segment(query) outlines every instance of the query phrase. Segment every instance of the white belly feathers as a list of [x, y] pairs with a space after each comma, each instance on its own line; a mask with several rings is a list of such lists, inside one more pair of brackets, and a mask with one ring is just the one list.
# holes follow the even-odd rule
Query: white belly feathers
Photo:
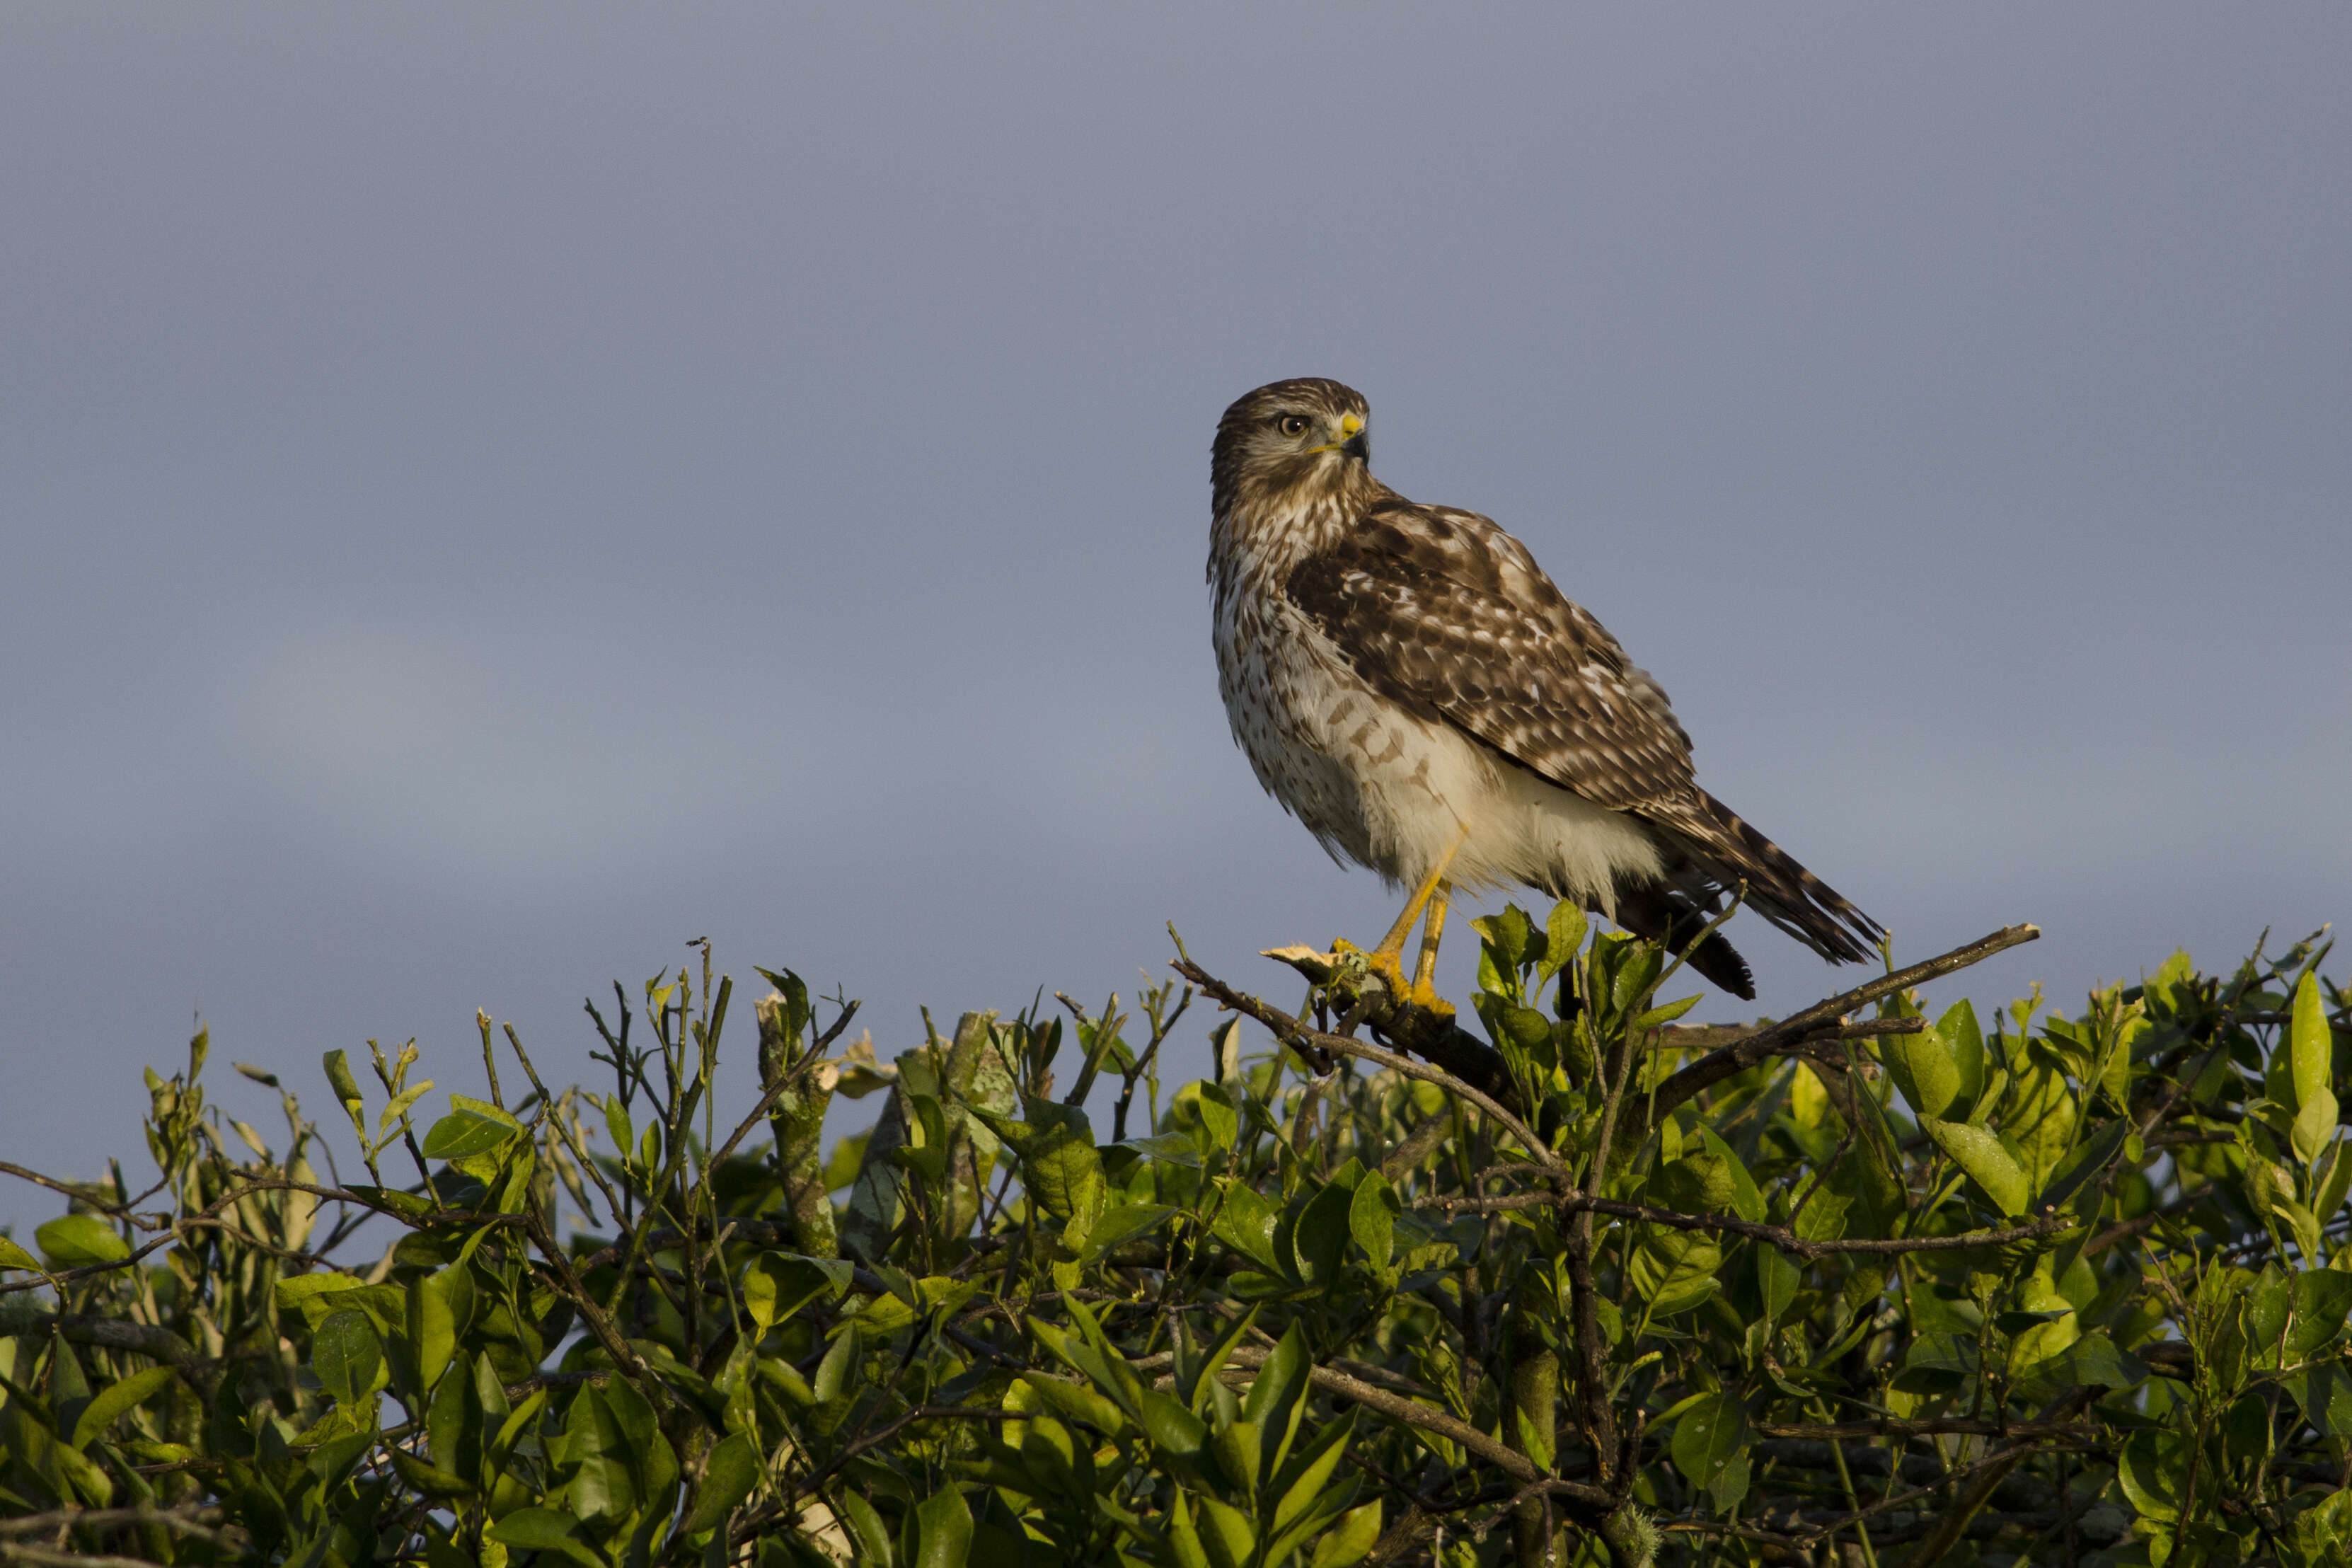
[[[1220, 607], [1215, 632], [1221, 686], [1232, 728], [1261, 783], [1336, 855], [1371, 868], [1393, 885], [1418, 885], [1461, 838], [1448, 878], [1465, 889], [1528, 884], [1608, 911], [1616, 882], [1655, 880], [1663, 870], [1655, 846], [1640, 825], [1546, 782], [1442, 721], [1423, 721], [1380, 697], [1349, 669], [1322, 633], [1279, 596], [1243, 592]], [[1277, 616], [1285, 620], [1280, 636], [1265, 636]]]

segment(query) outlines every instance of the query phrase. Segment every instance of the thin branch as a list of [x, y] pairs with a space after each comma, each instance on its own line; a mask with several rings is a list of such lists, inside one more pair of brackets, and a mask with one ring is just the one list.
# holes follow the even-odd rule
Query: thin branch
[[1787, 1227], [1721, 1215], [1694, 1215], [1579, 1193], [1557, 1194], [1527, 1193], [1491, 1198], [1436, 1196], [1416, 1200], [1413, 1206], [1454, 1212], [1486, 1213], [1551, 1207], [1564, 1214], [1589, 1212], [1695, 1231], [1715, 1231], [1756, 1239], [1808, 1260], [1840, 1253], [1890, 1255], [2000, 1246], [2050, 1236], [2079, 1226], [2075, 1217], [2055, 1215], [2024, 1225], [1946, 1236], [1881, 1239], [1863, 1238], [1814, 1240], [1799, 1237]]
[[0, 1161], [0, 1173], [15, 1176], [50, 1189], [114, 1217], [136, 1221], [128, 1205], [93, 1196], [97, 1184], [79, 1184], [49, 1176], [7, 1161]]
[[154, 1526], [209, 1540], [217, 1538], [212, 1526], [222, 1522], [223, 1514], [217, 1507], [191, 1504], [173, 1509], [133, 1508], [88, 1510], [71, 1507], [0, 1521], [0, 1535], [25, 1535], [68, 1529], [100, 1529]]
[[[1349, 1010], [1349, 1020], [1370, 1023], [1401, 1047], [1424, 1058], [1507, 1105], [1517, 1108], [1518, 1093], [1499, 1051], [1460, 1027], [1450, 1012], [1432, 1011], [1390, 996], [1383, 986], [1372, 985], [1358, 994], [1357, 1005]], [[1336, 973], [1330, 956], [1305, 947], [1268, 950], [1265, 954], [1290, 966], [1316, 984], [1326, 984]], [[1187, 956], [1172, 968], [1200, 985], [1198, 967]], [[1231, 1005], [1226, 997], [1203, 985], [1204, 992]]]
[[1817, 1425], [1754, 1424], [1754, 1430], [1769, 1437], [1824, 1440], [1861, 1439], [1877, 1436], [1905, 1437], [1937, 1435], [1992, 1436], [2021, 1439], [2053, 1438], [2095, 1438], [2102, 1429], [2089, 1423], [2062, 1421], [2000, 1423], [1955, 1417], [1918, 1420], [1882, 1419]]
[[1971, 965], [2008, 949], [2039, 938], [2038, 927], [2022, 924], [2004, 929], [1938, 956], [1881, 977], [1815, 1005], [1713, 1052], [1665, 1079], [1642, 1106], [1631, 1108], [1622, 1134], [1635, 1145], [1646, 1135], [1650, 1116], [1663, 1117], [1708, 1087], [1748, 1069], [1764, 1059], [1811, 1040], [1908, 1031], [1869, 1021], [1857, 1026], [1844, 1016], [1857, 1008]]
[[1593, 1507], [1607, 1508], [1612, 1500], [1606, 1491], [1591, 1484], [1553, 1479], [1527, 1458], [1448, 1413], [1392, 1394], [1326, 1366], [1310, 1367], [1309, 1379], [1317, 1386], [1346, 1398], [1391, 1420], [1444, 1436], [1500, 1468], [1523, 1483], [1547, 1483], [1559, 1493]]
[[1482, 1089], [1441, 1068], [1428, 1067], [1396, 1053], [1312, 1027], [1282, 1010], [1233, 989], [1188, 962], [1179, 962], [1174, 968], [1226, 1008], [1245, 1014], [1267, 1026], [1283, 1045], [1304, 1043], [1328, 1053], [1356, 1057], [1437, 1087], [1476, 1106], [1512, 1132], [1541, 1167], [1565, 1178], [1568, 1169], [1540, 1139], [1516, 1116]]

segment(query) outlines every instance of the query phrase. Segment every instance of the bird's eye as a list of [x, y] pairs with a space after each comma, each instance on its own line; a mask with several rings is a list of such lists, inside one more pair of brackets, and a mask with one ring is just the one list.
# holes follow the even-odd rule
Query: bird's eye
[[1294, 414], [1279, 417], [1277, 426], [1282, 435], [1290, 437], [1296, 437], [1305, 434], [1310, 422], [1304, 416]]

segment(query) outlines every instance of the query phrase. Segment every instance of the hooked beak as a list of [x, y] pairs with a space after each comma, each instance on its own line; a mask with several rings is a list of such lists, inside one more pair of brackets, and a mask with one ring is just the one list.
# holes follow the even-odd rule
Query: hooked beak
[[1352, 413], [1342, 416], [1339, 427], [1340, 441], [1312, 449], [1317, 452], [1336, 450], [1344, 457], [1368, 462], [1369, 447], [1364, 418]]

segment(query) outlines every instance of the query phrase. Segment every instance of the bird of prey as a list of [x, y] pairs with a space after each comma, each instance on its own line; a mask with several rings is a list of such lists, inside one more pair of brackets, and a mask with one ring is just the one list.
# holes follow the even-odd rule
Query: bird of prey
[[[1430, 983], [1450, 890], [1525, 885], [1599, 913], [1628, 931], [1683, 952], [1700, 975], [1745, 1000], [1755, 995], [1748, 966], [1718, 931], [1691, 944], [1732, 895], [1831, 962], [1866, 962], [1884, 935], [1879, 926], [1695, 782], [1691, 742], [1659, 685], [1589, 613], [1564, 596], [1522, 543], [1485, 515], [1408, 501], [1370, 473], [1365, 398], [1337, 381], [1311, 378], [1277, 382], [1244, 395], [1225, 411], [1213, 439], [1211, 584], [1220, 688], [1234, 733], [1261, 783], [1335, 858], [1369, 867], [1412, 897], [1369, 960], [1396, 995], [1441, 1008]], [[1402, 947], [1425, 909], [1428, 916], [1413, 984], [1402, 979]]]

